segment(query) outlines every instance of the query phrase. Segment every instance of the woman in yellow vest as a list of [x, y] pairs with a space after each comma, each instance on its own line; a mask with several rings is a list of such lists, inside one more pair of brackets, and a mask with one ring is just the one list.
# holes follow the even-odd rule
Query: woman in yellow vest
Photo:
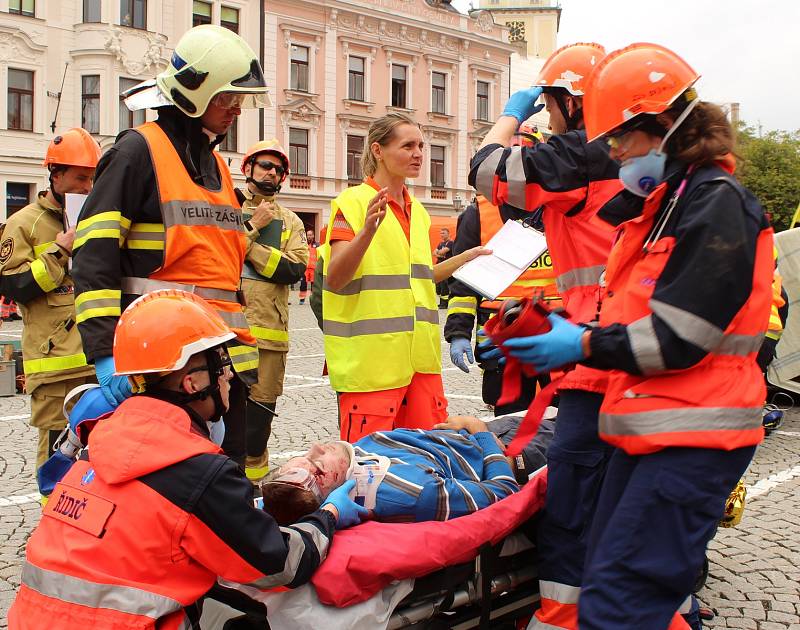
[[433, 267], [429, 238], [430, 217], [422, 204], [408, 192], [404, 181], [418, 177], [423, 163], [423, 137], [418, 124], [405, 115], [391, 113], [371, 123], [362, 163], [365, 182], [346, 190], [333, 200], [330, 226], [324, 248], [323, 329], [331, 386], [339, 395], [341, 439], [352, 442], [373, 431], [403, 427], [428, 429], [447, 418], [447, 405], [441, 378], [440, 338], [435, 284], [484, 250], [476, 248]]

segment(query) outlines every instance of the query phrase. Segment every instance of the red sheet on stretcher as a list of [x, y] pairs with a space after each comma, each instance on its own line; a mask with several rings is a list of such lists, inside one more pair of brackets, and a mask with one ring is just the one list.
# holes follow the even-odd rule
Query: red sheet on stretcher
[[546, 486], [546, 469], [541, 471], [517, 493], [475, 513], [445, 522], [399, 523], [368, 522], [335, 534], [327, 558], [312, 578], [312, 582], [322, 603], [340, 608], [365, 601], [395, 580], [424, 576], [444, 567], [469, 561], [476, 557], [481, 546], [488, 542], [494, 545], [510, 534], [543, 506]]

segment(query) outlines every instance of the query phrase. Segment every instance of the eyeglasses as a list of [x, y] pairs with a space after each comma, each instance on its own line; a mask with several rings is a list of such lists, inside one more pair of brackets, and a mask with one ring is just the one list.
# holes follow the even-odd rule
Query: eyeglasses
[[212, 98], [211, 103], [216, 106], [225, 109], [241, 108], [248, 95], [234, 92], [222, 92], [217, 94]]
[[266, 160], [256, 160], [254, 163], [266, 171], [274, 169], [277, 176], [281, 176], [287, 171], [282, 165], [276, 164], [270, 161]]
[[299, 487], [304, 490], [312, 492], [317, 498], [322, 499], [322, 494], [318, 486], [315, 476], [308, 470], [301, 468], [292, 468], [285, 470], [280, 468], [267, 474], [261, 486], [271, 483], [284, 484]]
[[219, 366], [214, 369], [208, 364], [196, 367], [188, 371], [187, 374], [203, 371], [211, 372], [212, 378], [218, 378], [224, 376], [229, 379], [233, 374], [233, 363], [228, 353], [220, 349], [219, 351]]

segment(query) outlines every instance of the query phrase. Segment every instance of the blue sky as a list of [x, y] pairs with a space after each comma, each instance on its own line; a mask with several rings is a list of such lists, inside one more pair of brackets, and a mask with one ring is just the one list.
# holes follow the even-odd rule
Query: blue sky
[[[760, 2], [736, 0], [561, 0], [562, 12], [558, 45], [581, 41], [597, 41], [611, 51], [637, 41], [650, 41], [662, 44], [682, 55], [702, 76], [697, 86], [702, 99], [723, 103], [737, 101], [741, 104], [741, 118], [753, 126], [762, 125], [764, 131], [777, 129], [800, 130], [800, 3], [796, 0], [767, 0]], [[453, 5], [462, 10], [468, 8], [470, 0], [453, 0]]]

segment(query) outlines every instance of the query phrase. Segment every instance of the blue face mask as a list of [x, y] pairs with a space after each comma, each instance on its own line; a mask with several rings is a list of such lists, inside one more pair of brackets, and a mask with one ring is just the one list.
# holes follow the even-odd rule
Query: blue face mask
[[677, 118], [664, 137], [658, 149], [651, 149], [646, 155], [628, 158], [619, 169], [619, 178], [627, 190], [638, 196], [646, 198], [663, 181], [667, 157], [664, 152], [664, 148], [669, 138], [685, 119], [699, 101], [696, 97]]
[[221, 418], [217, 421], [213, 422], [207, 422], [208, 427], [210, 435], [210, 440], [218, 446], [222, 446], [221, 445], [224, 439], [225, 433], [225, 427], [224, 422]]
[[666, 154], [652, 148], [649, 153], [643, 156], [629, 158], [619, 169], [619, 178], [626, 189], [636, 195], [646, 198], [663, 180], [666, 161]]

